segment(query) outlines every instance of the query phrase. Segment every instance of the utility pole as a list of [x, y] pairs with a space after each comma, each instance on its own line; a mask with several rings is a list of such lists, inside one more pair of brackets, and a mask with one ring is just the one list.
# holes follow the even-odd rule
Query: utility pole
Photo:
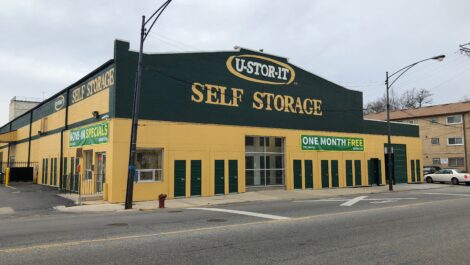
[[[161, 6], [146, 20], [145, 16], [142, 16], [142, 21], [140, 39], [140, 44], [137, 70], [133, 101], [132, 121], [131, 126], [130, 149], [129, 155], [128, 172], [126, 192], [125, 209], [132, 209], [133, 195], [133, 189], [136, 169], [135, 168], [135, 158], [137, 139], [138, 120], [140, 103], [140, 97], [142, 78], [142, 66], [143, 48], [144, 42], [148, 35], [150, 31], [153, 27], [160, 16], [172, 0], [168, 0]], [[145, 27], [152, 19], [153, 21], [148, 29]]]

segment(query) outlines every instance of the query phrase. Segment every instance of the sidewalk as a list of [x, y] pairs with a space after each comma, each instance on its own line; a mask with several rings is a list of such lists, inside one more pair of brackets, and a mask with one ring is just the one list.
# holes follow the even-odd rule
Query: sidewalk
[[[289, 200], [316, 199], [351, 195], [379, 193], [388, 192], [388, 186], [375, 186], [373, 187], [345, 188], [317, 190], [300, 190], [288, 191], [280, 189], [278, 190], [252, 191], [244, 193], [224, 195], [222, 196], [198, 197], [174, 199], [170, 199], [165, 202], [166, 208], [181, 208], [196, 207], [247, 202], [266, 201]], [[103, 201], [84, 201], [82, 205], [70, 207], [60, 206], [53, 207], [57, 210], [65, 212], [107, 212], [120, 211], [124, 209], [124, 204], [114, 204]], [[449, 185], [437, 184], [399, 184], [394, 186], [394, 192], [435, 189], [445, 187], [449, 187]], [[154, 210], [158, 209], [158, 201], [145, 201], [143, 202], [134, 202], [133, 210]]]

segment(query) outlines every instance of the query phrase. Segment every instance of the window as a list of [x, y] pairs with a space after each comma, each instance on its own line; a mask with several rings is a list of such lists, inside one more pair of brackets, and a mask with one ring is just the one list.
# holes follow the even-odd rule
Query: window
[[[260, 143], [256, 145], [250, 145], [246, 144], [245, 149], [245, 166], [246, 174], [245, 176], [246, 186], [259, 186], [280, 185], [284, 185], [284, 138], [278, 137], [252, 137], [254, 142]], [[274, 146], [269, 144], [274, 142]]]
[[440, 158], [433, 158], [432, 160], [432, 164], [435, 165], [440, 165], [441, 163]]
[[430, 120], [431, 123], [438, 123], [438, 118], [436, 117], [431, 117]]
[[245, 145], [248, 146], [253, 146], [254, 144], [254, 138], [252, 137], [246, 136], [245, 139]]
[[43, 133], [47, 132], [48, 128], [48, 118], [46, 117], [42, 119], [41, 118], [40, 129], [41, 133]]
[[464, 165], [464, 158], [462, 157], [458, 157], [460, 158], [449, 158], [448, 161], [449, 161], [448, 164], [449, 167], [463, 167]]
[[448, 138], [448, 145], [463, 145], [463, 138], [461, 137], [455, 137], [451, 138]]
[[138, 182], [145, 182], [162, 181], [163, 178], [162, 173], [163, 149], [136, 149], [136, 159], [135, 163], [136, 169], [136, 177]]
[[407, 120], [407, 123], [411, 124], [415, 124], [417, 123], [413, 120], [409, 120], [408, 122]]
[[439, 145], [440, 143], [439, 142], [439, 138], [431, 138], [431, 143], [434, 145]]
[[455, 115], [451, 116], [447, 116], [446, 119], [447, 124], [457, 124], [462, 123], [462, 116], [460, 115]]

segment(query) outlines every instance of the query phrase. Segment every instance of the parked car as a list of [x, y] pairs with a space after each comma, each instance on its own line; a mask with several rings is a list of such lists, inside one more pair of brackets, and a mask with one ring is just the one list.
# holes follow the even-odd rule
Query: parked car
[[442, 169], [440, 168], [442, 167], [436, 166], [424, 166], [423, 169], [423, 175], [433, 174], [434, 173]]
[[461, 182], [467, 184], [465, 185], [470, 185], [470, 174], [463, 171], [459, 169], [442, 169], [432, 174], [427, 174], [424, 178], [427, 183], [440, 182], [442, 183], [449, 182], [455, 185], [457, 185]]

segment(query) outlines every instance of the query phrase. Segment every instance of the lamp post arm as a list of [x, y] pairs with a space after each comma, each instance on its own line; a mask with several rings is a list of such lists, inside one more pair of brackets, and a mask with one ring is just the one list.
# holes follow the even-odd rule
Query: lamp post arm
[[149, 23], [152, 18], [156, 15], [157, 15], [150, 26], [148, 30], [145, 31], [143, 40], [145, 41], [146, 38], [150, 32], [153, 27], [160, 16], [164, 11], [168, 5], [169, 5], [172, 0], [168, 0], [153, 13], [144, 23], [144, 27], [147, 23]]

